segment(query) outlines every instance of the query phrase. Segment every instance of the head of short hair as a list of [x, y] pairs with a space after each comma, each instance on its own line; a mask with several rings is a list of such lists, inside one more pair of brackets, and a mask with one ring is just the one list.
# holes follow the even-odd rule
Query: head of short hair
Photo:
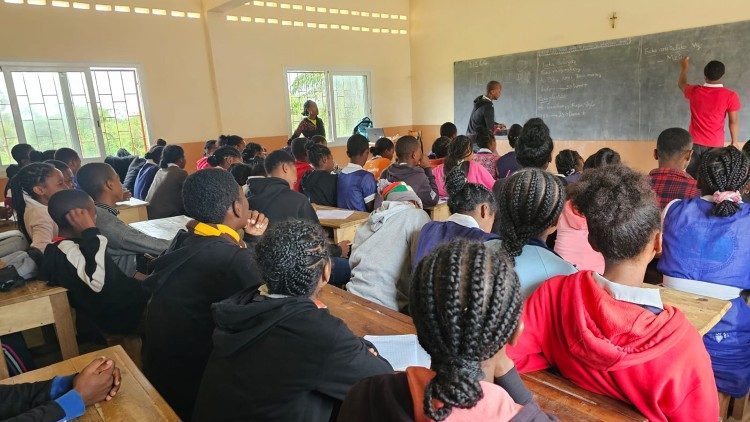
[[310, 140], [304, 137], [300, 137], [293, 140], [291, 144], [291, 151], [294, 158], [299, 161], [305, 161], [307, 157], [306, 146]]
[[162, 153], [164, 148], [165, 147], [157, 145], [152, 147], [151, 148], [144, 156], [147, 160], [151, 160], [158, 164], [161, 160]]
[[294, 165], [294, 158], [290, 154], [283, 150], [278, 150], [270, 153], [266, 158], [264, 164], [265, 170], [267, 174], [271, 174], [276, 168], [285, 163]]
[[43, 152], [35, 150], [31, 150], [29, 154], [29, 158], [30, 162], [44, 162], [45, 160]]
[[235, 179], [240, 186], [244, 186], [246, 183], [248, 178], [252, 175], [253, 167], [250, 166], [244, 163], [234, 163], [229, 167], [228, 171]]
[[44, 161], [44, 163], [50, 164], [62, 172], [64, 172], [68, 170], [70, 170], [69, 166], [65, 163], [61, 161], [52, 159], [49, 159]]
[[232, 157], [241, 158], [241, 154], [235, 147], [231, 146], [222, 146], [215, 150], [212, 155], [207, 158], [207, 163], [213, 167], [220, 166], [227, 157]]
[[475, 137], [474, 141], [479, 148], [489, 148], [491, 143], [494, 139], [494, 137], [486, 127], [478, 127], [476, 131]]
[[[511, 259], [500, 248], [493, 248], [482, 243], [462, 240], [441, 245], [420, 261], [414, 273], [410, 286], [410, 312], [413, 318], [420, 344], [431, 357], [433, 369], [437, 375], [427, 384], [424, 393], [423, 410], [430, 420], [442, 421], [448, 418], [454, 408], [472, 408], [483, 396], [480, 382], [485, 377], [481, 364], [498, 353], [500, 349], [509, 342], [518, 326], [523, 304], [519, 281]], [[443, 406], [438, 409], [435, 405], [435, 401], [443, 402]]]
[[589, 230], [589, 237], [595, 249], [601, 253], [607, 261], [620, 261], [634, 258], [641, 253], [661, 224], [660, 211], [655, 198], [655, 194], [647, 177], [623, 165], [612, 165], [586, 170], [582, 175], [571, 195], [572, 205], [586, 217]]
[[693, 138], [687, 130], [675, 127], [667, 129], [661, 132], [658, 137], [656, 147], [659, 157], [668, 158], [673, 157], [679, 153], [687, 151], [691, 149], [693, 142]]
[[156, 146], [160, 146], [163, 147], [167, 146], [167, 142], [164, 139], [160, 138], [156, 140]]
[[555, 162], [558, 173], [565, 176], [569, 176], [575, 173], [577, 167], [579, 162], [583, 159], [578, 152], [574, 150], [566, 149], [559, 152], [556, 157]]
[[[747, 184], [750, 177], [750, 159], [743, 153], [732, 146], [717, 148], [709, 151], [702, 156], [698, 166], [697, 177], [698, 187], [703, 195], [712, 195], [716, 192], [735, 191], [741, 191]], [[733, 216], [744, 204], [735, 203], [729, 200], [725, 200], [714, 205], [712, 214], [721, 217]]]
[[19, 163], [24, 160], [29, 160], [29, 156], [30, 152], [34, 150], [33, 146], [29, 144], [15, 144], [11, 149], [11, 155], [14, 160]]
[[472, 154], [472, 142], [470, 138], [463, 135], [459, 135], [449, 143], [447, 154], [444, 161], [444, 175], [450, 172]]
[[501, 83], [493, 80], [493, 81], [488, 82], [486, 86], [486, 92], [488, 93], [493, 90], [498, 88], [501, 87]]
[[49, 149], [51, 150], [46, 150], [42, 152], [44, 159], [44, 161], [54, 160], [55, 159], [56, 149]]
[[246, 146], [242, 152], [242, 159], [246, 164], [251, 159], [262, 154], [263, 150], [263, 146], [257, 143], [251, 142], [246, 145]]
[[437, 159], [443, 158], [447, 157], [449, 144], [451, 143], [451, 138], [446, 136], [441, 136], [435, 140], [432, 146], [432, 151]]
[[508, 130], [507, 138], [511, 147], [515, 149], [517, 141], [521, 134], [523, 127], [519, 124], [512, 124]]
[[382, 156], [385, 152], [394, 148], [394, 143], [390, 139], [385, 137], [381, 137], [376, 141], [374, 146], [370, 148], [371, 154], [375, 156]]
[[319, 225], [304, 220], [287, 220], [272, 225], [258, 243], [255, 248], [257, 262], [264, 280], [267, 284], [270, 293], [298, 297], [310, 297], [316, 290], [325, 266], [331, 261], [325, 234]]
[[165, 169], [169, 167], [169, 164], [174, 164], [184, 158], [184, 151], [182, 147], [178, 145], [172, 144], [173, 145], [168, 145], [163, 148], [161, 156], [160, 167], [161, 168]]
[[118, 177], [116, 172], [109, 164], [103, 163], [89, 163], [81, 167], [77, 175], [77, 178], [80, 188], [95, 200], [98, 199], [103, 190], [105, 183], [115, 177]]
[[531, 118], [524, 125], [515, 146], [516, 156], [519, 163], [524, 167], [544, 168], [552, 159], [552, 153], [554, 146], [548, 127], [541, 118]]
[[330, 150], [327, 146], [316, 143], [311, 140], [306, 144], [307, 156], [308, 160], [310, 164], [317, 168], [321, 166], [324, 158], [333, 156]]
[[53, 194], [50, 198], [48, 204], [48, 212], [51, 218], [57, 225], [61, 229], [70, 229], [71, 225], [67, 220], [66, 216], [71, 210], [78, 209], [86, 209], [94, 205], [92, 198], [86, 192], [73, 189], [66, 189]]
[[366, 137], [360, 134], [354, 134], [348, 138], [346, 148], [347, 156], [351, 158], [351, 157], [360, 156], [369, 150], [369, 143]]
[[244, 140], [241, 136], [237, 135], [220, 135], [217, 143], [219, 147], [224, 146], [238, 147]]
[[61, 161], [69, 165], [76, 160], [80, 160], [80, 156], [76, 151], [71, 148], [64, 147], [57, 150], [53, 159]]
[[316, 144], [325, 145], [327, 144], [327, 141], [325, 137], [321, 135], [314, 135], [310, 140], [314, 143]]
[[211, 149], [215, 148], [216, 144], [217, 144], [217, 140], [207, 140], [204, 145], [204, 154], [207, 154]]
[[461, 168], [457, 166], [447, 174], [445, 182], [446, 189], [448, 193], [448, 207], [451, 214], [472, 212], [483, 204], [487, 204], [493, 214], [497, 211], [497, 203], [492, 192], [483, 185], [469, 182], [466, 177]]
[[266, 176], [265, 163], [265, 159], [259, 155], [248, 160], [245, 164], [251, 168], [250, 175], [247, 177], [258, 176]]
[[211, 224], [219, 224], [223, 222], [228, 211], [239, 198], [240, 192], [237, 182], [231, 173], [217, 168], [211, 168], [198, 171], [187, 177], [183, 185], [182, 192], [184, 209], [187, 216], [200, 222]]
[[610, 148], [605, 147], [599, 150], [587, 158], [584, 163], [584, 169], [589, 169], [603, 167], [605, 166], [621, 164], [621, 159], [620, 154]]
[[724, 76], [725, 72], [725, 65], [719, 61], [713, 60], [708, 62], [704, 68], [704, 75], [707, 80], [712, 81], [718, 81]]
[[451, 122], [446, 122], [441, 125], [440, 130], [440, 136], [443, 137], [453, 138], [453, 137], [457, 136], [458, 130], [455, 124]]
[[499, 204], [498, 211], [500, 223], [500, 235], [502, 239], [502, 245], [511, 257], [517, 257], [530, 239], [540, 236], [546, 230], [556, 224], [563, 208], [566, 197], [565, 187], [560, 178], [546, 171], [536, 168], [526, 168], [518, 171], [509, 177], [503, 185], [500, 194], [497, 200]]
[[409, 157], [421, 147], [420, 141], [416, 137], [407, 135], [408, 136], [403, 136], [398, 139], [395, 144], [395, 152], [398, 160], [405, 160]]

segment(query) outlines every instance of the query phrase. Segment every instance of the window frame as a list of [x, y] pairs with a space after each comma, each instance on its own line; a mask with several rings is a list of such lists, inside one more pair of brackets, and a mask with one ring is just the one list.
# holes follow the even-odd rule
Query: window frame
[[[136, 88], [139, 99], [144, 130], [145, 143], [147, 148], [152, 137], [149, 121], [150, 117], [142, 67], [138, 64], [122, 63], [78, 63], [24, 62], [0, 61], [0, 75], [5, 81], [19, 145], [27, 141], [12, 75], [13, 72], [53, 72], [59, 74], [62, 97], [71, 140], [70, 147], [77, 151], [82, 158], [82, 163], [97, 162], [102, 162], [107, 155], [93, 76], [93, 71], [103, 71], [134, 70], [136, 79]], [[83, 158], [82, 147], [77, 128], [70, 89], [68, 83], [67, 72], [80, 72], [84, 74], [88, 99], [99, 150], [99, 157]], [[4, 175], [6, 167], [11, 164], [2, 164], [0, 170]]]
[[306, 67], [285, 67], [283, 76], [286, 110], [286, 117], [288, 128], [288, 135], [290, 138], [296, 129], [293, 125], [292, 120], [292, 115], [288, 77], [288, 73], [317, 72], [325, 74], [326, 88], [325, 94], [328, 108], [328, 112], [324, 122], [326, 126], [326, 137], [328, 146], [345, 146], [348, 139], [351, 135], [351, 133], [340, 134], [336, 133], [336, 108], [333, 84], [333, 80], [334, 76], [363, 76], [366, 80], [366, 109], [368, 112], [368, 117], [375, 121], [372, 104], [372, 72], [369, 70], [342, 70], [334, 68]]

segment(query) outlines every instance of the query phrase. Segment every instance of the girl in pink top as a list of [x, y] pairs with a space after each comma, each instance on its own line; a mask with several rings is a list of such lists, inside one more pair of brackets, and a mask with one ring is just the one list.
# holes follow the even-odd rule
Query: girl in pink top
[[574, 209], [569, 199], [565, 204], [557, 226], [557, 236], [555, 244], [554, 251], [558, 254], [565, 260], [573, 264], [580, 270], [590, 270], [602, 274], [604, 270], [605, 263], [602, 254], [594, 250], [591, 246], [588, 240], [588, 236], [589, 232], [586, 218]]
[[213, 167], [208, 163], [208, 157], [212, 155], [214, 151], [218, 148], [216, 140], [207, 140], [204, 146], [204, 153], [203, 157], [196, 162], [196, 166], [197, 170], [201, 170], [207, 168]]
[[474, 161], [471, 140], [465, 136], [458, 136], [455, 140], [451, 142], [448, 153], [443, 164], [435, 167], [433, 171], [438, 189], [438, 193], [441, 198], [446, 198], [448, 195], [445, 185], [445, 175], [449, 173], [453, 168], [460, 165], [464, 172], [469, 183], [481, 184], [491, 191], [495, 182], [495, 180], [489, 172], [480, 164]]

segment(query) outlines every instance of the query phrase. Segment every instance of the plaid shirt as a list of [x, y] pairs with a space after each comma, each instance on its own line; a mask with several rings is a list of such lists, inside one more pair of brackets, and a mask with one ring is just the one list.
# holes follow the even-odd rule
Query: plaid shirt
[[649, 174], [652, 187], [656, 193], [658, 202], [661, 208], [666, 207], [673, 199], [686, 199], [695, 197], [701, 195], [698, 189], [696, 180], [687, 173], [683, 171], [666, 168], [658, 168], [653, 170]]

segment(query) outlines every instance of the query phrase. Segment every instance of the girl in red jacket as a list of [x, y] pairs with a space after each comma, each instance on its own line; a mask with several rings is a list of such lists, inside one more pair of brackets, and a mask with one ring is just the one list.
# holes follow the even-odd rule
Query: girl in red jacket
[[554, 367], [565, 377], [584, 389], [631, 403], [651, 421], [716, 421], [719, 415], [718, 396], [709, 358], [700, 335], [677, 308], [662, 303], [659, 290], [641, 287], [648, 263], [661, 251], [660, 211], [647, 178], [626, 167], [617, 165], [585, 171], [572, 197], [573, 204], [588, 220], [590, 244], [605, 257], [605, 271], [601, 275], [592, 271], [581, 271], [572, 275], [555, 277], [545, 282], [527, 299], [522, 317], [526, 330], [515, 347], [509, 347], [508, 353], [522, 373]]

